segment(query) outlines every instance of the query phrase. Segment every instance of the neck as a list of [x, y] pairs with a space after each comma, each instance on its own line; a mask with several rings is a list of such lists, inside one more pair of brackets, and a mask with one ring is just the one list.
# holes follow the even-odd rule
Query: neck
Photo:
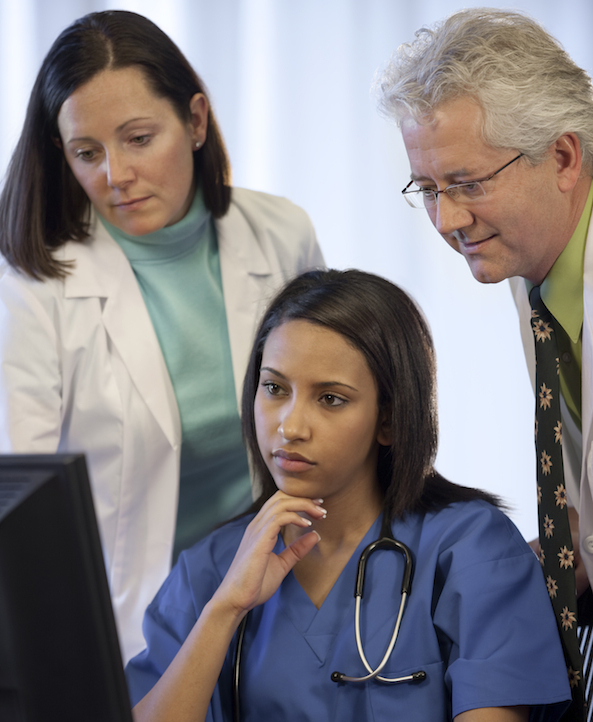
[[291, 526], [284, 527], [282, 534], [284, 540], [287, 545], [303, 534], [313, 530], [317, 531], [321, 538], [312, 553], [324, 556], [330, 556], [338, 550], [351, 548], [354, 550], [381, 512], [383, 504], [382, 496], [377, 483], [362, 494], [358, 491], [335, 498], [324, 499], [323, 505], [327, 512], [327, 518], [319, 520], [315, 520], [310, 528], [305, 530]]
[[[578, 180], [567, 199], [567, 212], [559, 222], [556, 229], [557, 237], [560, 239], [554, 256], [548, 259], [544, 267], [540, 268], [537, 277], [526, 279], [535, 285], [540, 285], [544, 280], [558, 258], [567, 246], [575, 231], [579, 223], [585, 207], [591, 186], [592, 179], [590, 175], [582, 175]], [[557, 217], [560, 219], [560, 213]]]
[[574, 233], [580, 220], [585, 207], [591, 186], [592, 178], [590, 175], [582, 175], [578, 180], [574, 188], [570, 198], [569, 215], [568, 222], [566, 225], [566, 233], [563, 248], [567, 245], [570, 239]]
[[[327, 518], [314, 523], [312, 528], [318, 532], [321, 538], [313, 550], [297, 563], [293, 569], [293, 574], [315, 606], [319, 609], [361, 541], [381, 511], [382, 505], [378, 487], [375, 483], [373, 489], [368, 489], [368, 493], [361, 495], [365, 503], [359, 504], [360, 496], [356, 499], [335, 500], [329, 499], [323, 502], [328, 511]], [[290, 527], [284, 527], [283, 532], [285, 544], [289, 544], [304, 532]]]

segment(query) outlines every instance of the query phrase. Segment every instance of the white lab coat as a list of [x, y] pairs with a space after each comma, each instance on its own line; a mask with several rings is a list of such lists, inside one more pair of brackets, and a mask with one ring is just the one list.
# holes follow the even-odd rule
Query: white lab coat
[[[95, 218], [91, 237], [83, 243], [69, 242], [56, 251], [57, 258], [74, 261], [73, 272], [63, 281], [53, 279], [39, 282], [24, 276], [4, 262], [0, 266], [0, 452], [48, 453], [81, 451], [86, 453], [110, 587], [125, 660], [144, 648], [141, 625], [144, 610], [169, 572], [177, 510], [181, 429], [178, 408], [164, 359], [132, 268], [118, 245]], [[230, 210], [216, 224], [235, 385], [239, 397], [257, 321], [271, 295], [291, 277], [304, 270], [324, 264], [310, 220], [304, 212], [285, 199], [234, 188]]]
[[[563, 399], [561, 399], [563, 435], [563, 457], [566, 487], [570, 505], [579, 510], [580, 520], [580, 551], [590, 582], [593, 587], [593, 224], [590, 224], [586, 243], [584, 277], [584, 311], [582, 341], [582, 434], [574, 423]], [[511, 278], [510, 282], [515, 302], [518, 308], [522, 340], [532, 384], [535, 390], [535, 352], [533, 334], [531, 327], [531, 310], [524, 279], [520, 278]]]

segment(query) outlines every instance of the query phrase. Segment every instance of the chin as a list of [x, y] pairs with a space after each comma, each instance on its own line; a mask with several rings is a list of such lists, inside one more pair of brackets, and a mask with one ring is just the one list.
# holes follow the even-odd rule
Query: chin
[[128, 235], [138, 237], [150, 234], [161, 230], [165, 225], [163, 224], [139, 220], [135, 222], [133, 221], [127, 220], [127, 222], [111, 223], [124, 233]]
[[481, 264], [473, 264], [468, 261], [468, 265], [473, 276], [477, 281], [483, 284], [496, 284], [511, 277], [514, 274], [505, 274], [502, 270], [494, 268], [486, 268]]
[[274, 481], [278, 489], [291, 496], [305, 498], [315, 498], [314, 493], [314, 489], [308, 484], [303, 483], [302, 481], [293, 477], [283, 477], [281, 478], [274, 478]]

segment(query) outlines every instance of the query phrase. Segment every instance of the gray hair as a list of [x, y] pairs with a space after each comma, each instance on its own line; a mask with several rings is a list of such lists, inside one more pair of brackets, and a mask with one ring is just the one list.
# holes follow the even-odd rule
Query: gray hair
[[457, 12], [431, 29], [424, 27], [417, 31], [415, 40], [398, 48], [385, 70], [379, 74], [374, 84], [381, 110], [400, 125], [405, 118], [410, 116], [418, 122], [430, 122], [432, 113], [440, 104], [462, 97], [473, 98], [483, 109], [483, 139], [490, 147], [512, 149], [522, 152], [534, 164], [543, 161], [549, 148], [563, 133], [574, 132], [580, 139], [583, 167], [590, 172], [593, 167], [593, 94], [590, 76], [575, 64], [559, 43], [532, 19], [520, 13], [486, 8], [474, 8]]

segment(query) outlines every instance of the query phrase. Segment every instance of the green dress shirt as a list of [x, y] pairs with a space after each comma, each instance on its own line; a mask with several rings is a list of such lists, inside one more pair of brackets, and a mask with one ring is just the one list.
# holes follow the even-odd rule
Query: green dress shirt
[[587, 234], [593, 206], [593, 183], [578, 224], [571, 238], [542, 283], [541, 288], [542, 299], [554, 317], [558, 343], [561, 393], [575, 423], [581, 429], [581, 376], [582, 356], [583, 298], [584, 259]]

